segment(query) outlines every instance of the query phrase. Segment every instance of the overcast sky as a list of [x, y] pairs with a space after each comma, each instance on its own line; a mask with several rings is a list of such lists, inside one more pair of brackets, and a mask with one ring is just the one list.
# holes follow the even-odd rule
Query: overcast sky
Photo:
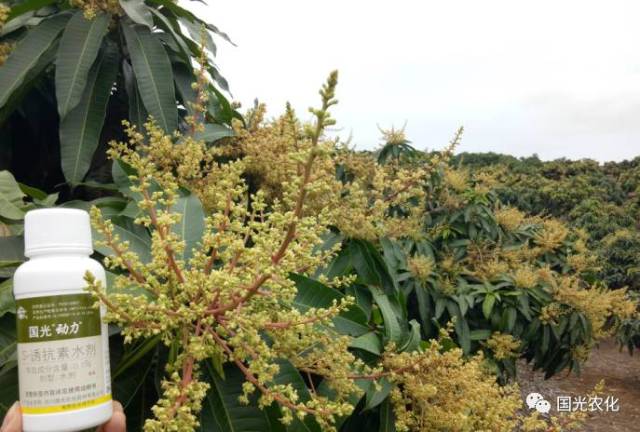
[[429, 1], [322, 0], [209, 0], [209, 6], [195, 6], [211, 22], [229, 33], [237, 48], [219, 41], [217, 62], [230, 83], [234, 99], [249, 107], [255, 97], [268, 104], [271, 114], [279, 114], [287, 100], [306, 118], [306, 108], [318, 101], [317, 90], [331, 69], [339, 69], [338, 107], [334, 110], [341, 136], [352, 136], [357, 149], [372, 149], [380, 144], [378, 127], [402, 126], [407, 121], [406, 132], [417, 148], [443, 148], [459, 125], [465, 125], [466, 133], [458, 151], [496, 151], [520, 156], [538, 153], [542, 159], [590, 157], [599, 160], [619, 160], [640, 155], [640, 4], [637, 0], [553, 0], [449, 0]]

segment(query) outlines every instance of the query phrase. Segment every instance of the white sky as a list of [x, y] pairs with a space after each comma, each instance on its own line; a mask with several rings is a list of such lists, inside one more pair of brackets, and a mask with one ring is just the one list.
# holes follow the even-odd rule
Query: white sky
[[249, 107], [255, 97], [269, 105], [271, 114], [279, 114], [288, 100], [305, 119], [307, 106], [318, 104], [317, 89], [332, 69], [339, 69], [338, 105], [334, 111], [341, 137], [353, 136], [353, 142], [359, 149], [371, 149], [380, 145], [378, 127], [402, 126], [406, 120], [408, 136], [418, 149], [443, 148], [459, 125], [465, 125], [466, 133], [459, 151], [494, 151], [522, 156], [537, 153], [545, 160], [560, 157], [619, 160], [640, 155], [640, 3], [636, 0], [534, 0], [449, 0], [429, 1], [323, 0], [209, 0], [209, 7], [194, 3], [187, 5], [229, 34], [238, 47], [219, 41], [217, 62], [224, 76], [229, 80], [234, 99]]

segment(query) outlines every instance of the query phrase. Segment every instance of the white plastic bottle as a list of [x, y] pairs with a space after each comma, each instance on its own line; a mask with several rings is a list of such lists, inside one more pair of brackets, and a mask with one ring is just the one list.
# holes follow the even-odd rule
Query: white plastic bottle
[[107, 325], [101, 319], [105, 309], [92, 308], [96, 300], [86, 291], [85, 272], [89, 271], [106, 286], [105, 272], [100, 263], [90, 258], [93, 251], [89, 215], [83, 210], [55, 208], [29, 211], [25, 217], [25, 256], [30, 258], [15, 271], [14, 280], [18, 344], [17, 349], [19, 376], [19, 390], [24, 432], [67, 432], [78, 431], [104, 423], [110, 419], [112, 411]]

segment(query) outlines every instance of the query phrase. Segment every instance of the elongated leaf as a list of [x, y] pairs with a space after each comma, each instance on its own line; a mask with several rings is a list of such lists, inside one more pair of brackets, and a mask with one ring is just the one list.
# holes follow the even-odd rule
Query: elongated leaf
[[496, 299], [496, 297], [492, 294], [487, 294], [483, 302], [482, 308], [483, 314], [486, 319], [489, 319], [491, 315]]
[[110, 20], [110, 14], [101, 13], [91, 20], [86, 19], [82, 10], [78, 10], [69, 21], [62, 35], [56, 61], [55, 84], [59, 116], [62, 121], [66, 116], [80, 101], [87, 82], [89, 72], [98, 54], [104, 37], [107, 31]]
[[[0, 108], [0, 124], [1, 126], [20, 105], [24, 101], [27, 94], [31, 91], [33, 87], [41, 82], [41, 78], [45, 75], [47, 68], [54, 62], [60, 40], [56, 38], [49, 48], [45, 52], [37, 61], [35, 65], [27, 72], [22, 82], [10, 95], [4, 104]], [[0, 84], [0, 92], [3, 90]]]
[[380, 387], [376, 386], [372, 381], [366, 382], [367, 389], [365, 393], [365, 409], [371, 409], [381, 404], [388, 396], [393, 386], [389, 380], [383, 377], [378, 383]]
[[[298, 293], [294, 302], [296, 308], [303, 312], [311, 308], [322, 308], [331, 306], [334, 300], [338, 301], [343, 297], [342, 293], [319, 282], [300, 275], [293, 274], [289, 276], [295, 282], [298, 289]], [[366, 313], [357, 305], [353, 305], [349, 308], [333, 319], [336, 330], [344, 334], [348, 334], [354, 336], [359, 336], [368, 332]]]
[[379, 432], [396, 432], [395, 421], [395, 417], [392, 405], [389, 399], [386, 399], [384, 403], [380, 406], [380, 421]]
[[190, 114], [193, 114], [193, 106], [188, 102], [194, 103], [196, 99], [197, 95], [195, 91], [192, 87], [192, 83], [195, 83], [195, 78], [191, 69], [187, 65], [180, 63], [175, 63], [173, 66], [173, 70], [176, 87], [182, 102], [185, 107]]
[[22, 190], [20, 185], [15, 179], [13, 175], [9, 171], [3, 170], [5, 171], [0, 171], [0, 195], [4, 196], [8, 200], [13, 202], [21, 200], [25, 195]]
[[[300, 399], [300, 401], [305, 402], [311, 399], [310, 393], [304, 381], [299, 372], [289, 361], [280, 359], [277, 363], [280, 369], [274, 380], [275, 385], [291, 385], [296, 391]], [[321, 428], [312, 416], [306, 416], [304, 420], [300, 420], [294, 417], [293, 422], [287, 426], [287, 432], [321, 432]]]
[[404, 343], [400, 346], [399, 351], [404, 352], [411, 352], [417, 350], [421, 342], [420, 325], [416, 320], [411, 320], [409, 323], [410, 328], [406, 336]]
[[205, 216], [203, 207], [198, 197], [190, 193], [184, 196], [180, 196], [171, 210], [182, 215], [179, 223], [173, 225], [172, 229], [181, 239], [185, 241], [185, 248], [183, 257], [185, 261], [189, 260], [193, 254], [193, 248], [201, 241], [204, 230], [204, 222]]
[[379, 336], [374, 332], [370, 332], [363, 335], [353, 339], [349, 346], [352, 348], [358, 348], [376, 355], [380, 355], [382, 352], [382, 342]]
[[119, 2], [121, 6], [129, 18], [136, 23], [148, 27], [149, 29], [153, 29], [153, 18], [150, 10], [146, 5], [143, 0], [120, 0]]
[[62, 169], [68, 182], [72, 184], [81, 182], [89, 169], [93, 155], [99, 143], [100, 136], [112, 87], [116, 77], [118, 65], [118, 53], [116, 47], [108, 45], [89, 74], [88, 81], [80, 102], [67, 116], [60, 124], [60, 148]]
[[154, 118], [160, 127], [170, 133], [177, 129], [177, 110], [173, 77], [170, 61], [159, 39], [145, 27], [137, 25], [129, 25], [125, 23], [122, 27], [127, 43], [140, 94], [147, 110]]
[[0, 345], [0, 370], [9, 363], [17, 362], [17, 343], [18, 342], [14, 341], [6, 345]]
[[15, 313], [15, 305], [14, 298], [12, 290], [13, 288], [12, 279], [8, 279], [1, 283], [0, 284], [0, 317], [9, 312]]
[[0, 392], [0, 417], [4, 417], [6, 412], [18, 398], [18, 373], [17, 368], [13, 368], [0, 376], [0, 388], [3, 388]]
[[194, 14], [187, 10], [183, 8], [176, 3], [171, 0], [150, 0], [151, 2], [165, 7], [175, 15], [178, 17], [185, 17], [192, 21], [197, 19]]
[[24, 260], [24, 239], [20, 236], [4, 236], [0, 238], [0, 266], [13, 264], [23, 262]]
[[[135, 230], [126, 228], [119, 225], [114, 225], [114, 233], [118, 235], [121, 241], [125, 241], [129, 242], [129, 249], [137, 254], [143, 263], [149, 262], [151, 259], [150, 249], [151, 245], [151, 241], [150, 237], [142, 227], [139, 227]], [[113, 255], [113, 251], [108, 247], [95, 244], [94, 249], [105, 256]], [[105, 240], [97, 231], [93, 231], [93, 236], [94, 242], [100, 240]]]
[[[205, 48], [211, 52], [214, 57], [217, 53], [217, 48], [209, 32], [208, 28], [204, 25], [197, 21], [192, 21], [186, 18], [180, 18], [179, 21], [186, 27], [189, 34], [192, 40], [200, 46], [202, 41], [202, 36], [204, 36], [204, 40]], [[202, 30], [204, 26], [204, 33]]]
[[349, 255], [353, 267], [357, 272], [359, 280], [368, 285], [375, 285], [383, 288], [386, 293], [392, 294], [397, 291], [387, 266], [383, 258], [372, 244], [366, 241], [358, 240], [351, 240], [347, 246], [341, 253], [345, 253]]
[[378, 306], [383, 317], [385, 328], [385, 335], [388, 341], [399, 342], [403, 335], [403, 330], [401, 324], [402, 317], [399, 311], [399, 307], [395, 301], [384, 293], [379, 287], [373, 286], [369, 286], [375, 302]]
[[160, 342], [160, 336], [155, 336], [145, 340], [137, 345], [132, 349], [124, 354], [113, 373], [112, 378], [114, 380], [123, 373], [138, 363], [138, 361], [146, 355], [153, 349], [157, 347]]
[[13, 92], [19, 88], [29, 71], [37, 64], [39, 59], [55, 41], [69, 19], [69, 15], [65, 14], [59, 14], [52, 18], [45, 20], [36, 27], [29, 31], [25, 37], [18, 43], [15, 49], [7, 59], [5, 63], [0, 69], [0, 107], [4, 106], [7, 101]]
[[204, 131], [195, 133], [195, 137], [196, 139], [205, 141], [207, 143], [213, 143], [218, 140], [222, 138], [233, 136], [233, 130], [225, 126], [217, 124], [204, 124]]
[[57, 0], [25, 0], [12, 5], [9, 13], [8, 22], [17, 17], [27, 12], [34, 11], [49, 5], [56, 3]]
[[[177, 45], [178, 46], [185, 69], [187, 64], [191, 64], [191, 57], [190, 50], [187, 44], [188, 39], [184, 36], [176, 18], [164, 9], [162, 11], [158, 11], [154, 8], [150, 9], [155, 18], [156, 24], [161, 28], [169, 35], [170, 35]], [[194, 79], [193, 75], [190, 72], [191, 80], [192, 82]]]
[[129, 105], [129, 120], [132, 124], [137, 126], [139, 130], [143, 130], [144, 124], [148, 118], [148, 114], [142, 101], [135, 79], [132, 67], [127, 61], [123, 61], [123, 72], [125, 79], [125, 87], [126, 87]]
[[241, 404], [238, 399], [242, 394], [242, 384], [245, 380], [244, 376], [241, 371], [234, 366], [228, 365], [224, 368], [225, 380], [218, 376], [211, 365], [207, 363], [204, 369], [205, 380], [210, 384], [210, 388], [204, 401], [200, 421], [200, 430], [204, 432], [270, 432], [270, 425], [266, 413], [258, 408], [253, 397], [249, 405]]
[[24, 217], [24, 212], [16, 203], [9, 200], [3, 195], [0, 194], [0, 216], [13, 220], [22, 220]]

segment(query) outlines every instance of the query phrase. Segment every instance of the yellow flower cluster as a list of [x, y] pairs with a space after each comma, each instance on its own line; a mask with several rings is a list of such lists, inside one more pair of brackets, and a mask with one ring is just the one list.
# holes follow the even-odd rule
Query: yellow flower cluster
[[463, 192], [468, 186], [468, 174], [464, 171], [460, 169], [450, 169], [445, 170], [444, 177], [444, 182], [452, 189], [457, 192]]
[[93, 19], [100, 12], [105, 12], [115, 16], [119, 16], [123, 14], [123, 10], [118, 0], [70, 0], [70, 5], [75, 8], [83, 10], [84, 15], [87, 20]]
[[10, 42], [0, 42], [0, 66], [2, 66], [15, 47], [15, 44]]
[[391, 391], [391, 399], [396, 420], [396, 429], [400, 432], [414, 431], [419, 432], [450, 431], [470, 432], [487, 431], [513, 431], [519, 423], [518, 410], [522, 408], [521, 396], [516, 386], [500, 386], [485, 366], [481, 355], [465, 359], [460, 348], [442, 352], [442, 347], [438, 341], [430, 341], [429, 347], [423, 352], [395, 354], [388, 355], [384, 362], [385, 368], [407, 371], [401, 374], [392, 373], [389, 378], [398, 385]]
[[486, 342], [487, 347], [493, 352], [493, 356], [498, 360], [503, 360], [511, 358], [515, 358], [519, 355], [518, 351], [520, 347], [521, 343], [511, 335], [498, 332], [494, 332]]
[[503, 207], [495, 211], [495, 216], [498, 223], [508, 231], [515, 231], [521, 226], [525, 219], [525, 215], [517, 209], [512, 207]]
[[[538, 422], [517, 417], [522, 402], [516, 387], [500, 387], [480, 356], [466, 359], [459, 349], [445, 351], [439, 341], [431, 341], [426, 349], [408, 353], [388, 348], [381, 365], [366, 365], [349, 350], [350, 338], [333, 331], [333, 319], [354, 302], [347, 296], [324, 307], [299, 310], [294, 303], [299, 289], [291, 274], [310, 276], [330, 262], [339, 246], [325, 247], [325, 235], [336, 227], [347, 237], [376, 240], [383, 236], [396, 237], [446, 236], [453, 229], [444, 223], [425, 233], [422, 225], [433, 193], [426, 185], [434, 172], [444, 172], [446, 195], [462, 204], [470, 190], [467, 173], [444, 167], [462, 131], [445, 151], [400, 164], [397, 160], [379, 166], [370, 154], [358, 153], [325, 136], [326, 127], [335, 124], [328, 111], [334, 105], [337, 74], [333, 73], [321, 90], [322, 107], [311, 110], [315, 122], [303, 125], [289, 106], [283, 116], [266, 122], [264, 106], [259, 105], [247, 116], [247, 124], [234, 123], [235, 136], [210, 146], [193, 138], [200, 129], [207, 96], [201, 95], [191, 107], [188, 133], [167, 135], [151, 119], [143, 132], [125, 122], [127, 142], [112, 143], [109, 155], [136, 171], [128, 178], [140, 212], [134, 222], [151, 232], [151, 259], [144, 262], [118, 234], [117, 228], [93, 208], [92, 223], [113, 253], [104, 263], [115, 272], [114, 293], [108, 294], [91, 275], [86, 276], [91, 289], [108, 307], [108, 319], [120, 325], [126, 342], [156, 335], [177, 353], [162, 384], [163, 393], [145, 427], [145, 431], [192, 430], [198, 426], [198, 413], [207, 390], [198, 366], [206, 359], [234, 365], [245, 376], [241, 401], [246, 403], [254, 392], [261, 407], [279, 404], [285, 425], [297, 418], [313, 416], [324, 431], [335, 431], [335, 420], [352, 412], [350, 397], [361, 392], [355, 381], [389, 379], [395, 386], [390, 394], [399, 431], [508, 431], [528, 420], [534, 427]], [[555, 301], [541, 312], [542, 322], [554, 322], [567, 306], [584, 312], [601, 334], [611, 312], [627, 316], [630, 308], [622, 293], [583, 289], [573, 276], [559, 275], [534, 260], [563, 243], [571, 233], [559, 221], [526, 219], [516, 211], [505, 209], [500, 218], [505, 229], [515, 229], [529, 220], [542, 224], [533, 247], [505, 248], [497, 242], [471, 242], [463, 262], [445, 250], [436, 265], [432, 259], [418, 254], [407, 261], [408, 270], [421, 282], [435, 276], [445, 294], [454, 294], [458, 276], [467, 273], [484, 280], [510, 277], [519, 289], [547, 283]], [[335, 396], [330, 399], [314, 394], [305, 401], [291, 384], [277, 382], [281, 359], [286, 359], [300, 371], [323, 378]], [[184, 187], [200, 201], [204, 212], [204, 230], [196, 245], [186, 243], [178, 227], [185, 215], [178, 211], [178, 203], [186, 199]], [[486, 343], [498, 360], [516, 356], [520, 343], [507, 334], [493, 334]], [[322, 278], [322, 282], [336, 287], [351, 282], [352, 278]], [[201, 94], [208, 84], [203, 72], [194, 87]], [[575, 256], [588, 252], [574, 249]]]
[[515, 286], [519, 288], [533, 288], [538, 282], [538, 274], [531, 267], [527, 266], [523, 266], [516, 269], [512, 276]]
[[407, 266], [412, 275], [418, 280], [425, 283], [432, 274], [433, 273], [435, 264], [432, 258], [421, 255], [414, 255], [416, 256], [409, 257], [407, 261]]
[[[198, 426], [198, 412], [208, 385], [200, 379], [199, 365], [204, 359], [217, 358], [235, 365], [245, 376], [243, 401], [253, 392], [259, 392], [259, 403], [262, 408], [278, 402], [283, 413], [282, 422], [289, 423], [295, 417], [314, 416], [323, 429], [330, 431], [336, 418], [350, 413], [354, 407], [347, 402], [349, 395], [361, 392], [349, 375], [349, 370], [372, 371], [347, 349], [351, 339], [332, 330], [332, 319], [352, 303], [352, 298], [346, 297], [325, 308], [311, 308], [302, 313], [293, 305], [298, 289], [289, 274], [311, 274], [334, 255], [335, 249], [322, 250], [323, 238], [333, 217], [330, 208], [317, 207], [332, 191], [335, 176], [326, 169], [331, 160], [330, 145], [320, 140], [325, 127], [332, 122], [327, 109], [335, 103], [334, 91], [338, 76], [333, 73], [322, 91], [322, 107], [314, 111], [316, 122], [308, 135], [299, 137], [299, 151], [285, 154], [290, 177], [279, 189], [278, 196], [267, 203], [267, 194], [262, 191], [250, 192], [244, 176], [250, 160], [218, 161], [219, 149], [211, 148], [189, 136], [167, 135], [152, 121], [147, 123], [145, 135], [126, 123], [128, 142], [112, 143], [109, 156], [130, 166], [136, 173], [129, 177], [140, 213], [135, 222], [151, 231], [151, 261], [143, 262], [119, 236], [113, 224], [103, 219], [96, 207], [92, 211], [93, 224], [113, 254], [104, 261], [107, 267], [122, 274], [114, 279], [115, 294], [106, 295], [102, 286], [90, 275], [86, 276], [90, 288], [108, 307], [107, 319], [120, 325], [126, 342], [159, 334], [164, 343], [175, 348], [179, 354], [167, 367], [168, 378], [163, 382], [163, 396], [153, 409], [155, 417], [146, 422], [145, 431], [191, 430]], [[204, 232], [190, 259], [184, 259], [186, 244], [175, 225], [185, 216], [174, 210], [183, 193], [179, 186], [186, 186], [199, 197], [206, 211]], [[331, 400], [317, 396], [303, 402], [292, 384], [275, 384], [280, 359], [286, 359], [299, 369], [325, 378], [336, 394]], [[308, 201], [316, 205], [311, 212], [307, 207]]]
[[548, 219], [543, 222], [542, 230], [536, 235], [535, 240], [536, 244], [544, 251], [547, 252], [552, 251], [562, 245], [562, 244], [569, 234], [569, 229], [561, 222], [555, 219]]
[[[636, 304], [627, 298], [626, 289], [611, 290], [600, 287], [583, 287], [579, 279], [572, 276], [563, 276], [553, 280], [551, 292], [557, 302], [570, 306], [576, 310], [582, 312], [590, 322], [593, 330], [593, 337], [597, 340], [611, 335], [615, 328], [607, 326], [609, 317], [615, 316], [622, 320], [636, 316]], [[545, 313], [551, 319], [556, 318], [549, 314], [550, 310]]]
[[0, 3], [0, 29], [3, 29], [2, 28], [7, 21], [9, 17], [10, 11], [10, 7], [4, 3]]
[[406, 136], [404, 127], [397, 130], [393, 127], [390, 129], [379, 129], [382, 134], [382, 139], [385, 144], [394, 145], [399, 145], [408, 143]]

